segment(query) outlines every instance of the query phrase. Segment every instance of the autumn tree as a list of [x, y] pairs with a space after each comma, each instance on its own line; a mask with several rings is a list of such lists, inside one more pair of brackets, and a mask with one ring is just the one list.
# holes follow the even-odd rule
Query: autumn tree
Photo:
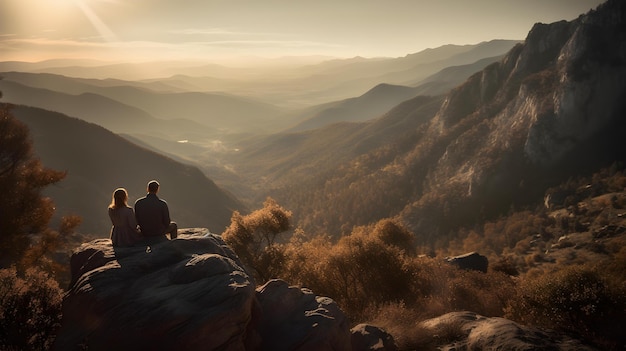
[[2, 197], [0, 204], [0, 350], [50, 349], [60, 322], [62, 291], [49, 273], [58, 274], [64, 270], [59, 263], [46, 257], [60, 245], [60, 236], [72, 232], [81, 219], [75, 216], [64, 218], [58, 232], [48, 227], [54, 208], [51, 200], [41, 195], [42, 188], [62, 180], [66, 173], [44, 168], [34, 153], [28, 128], [11, 114], [11, 106], [7, 104], [0, 104], [0, 193]]
[[262, 208], [244, 216], [237, 211], [232, 214], [231, 224], [222, 235], [224, 240], [238, 255], [247, 267], [254, 270], [255, 278], [262, 283], [276, 276], [281, 270], [284, 253], [284, 247], [276, 243], [277, 236], [290, 228], [291, 212], [286, 210], [271, 198], [267, 198]]
[[2, 197], [0, 204], [0, 267], [7, 267], [20, 259], [31, 245], [33, 235], [44, 233], [54, 212], [53, 202], [48, 198], [43, 197], [41, 193], [42, 189], [63, 179], [66, 173], [44, 168], [39, 159], [35, 156], [28, 128], [11, 114], [11, 106], [7, 104], [0, 104], [0, 193]]

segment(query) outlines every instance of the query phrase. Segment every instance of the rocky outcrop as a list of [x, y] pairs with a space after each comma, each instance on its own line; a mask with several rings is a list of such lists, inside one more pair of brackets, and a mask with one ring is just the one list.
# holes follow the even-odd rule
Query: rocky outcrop
[[471, 252], [459, 256], [447, 257], [446, 260], [449, 263], [456, 266], [461, 269], [478, 271], [486, 273], [488, 269], [488, 258], [476, 252]]
[[259, 307], [255, 297], [255, 286], [249, 275], [230, 248], [218, 236], [208, 235], [203, 237], [181, 234], [181, 239], [128, 248], [114, 248], [108, 239], [96, 240], [82, 245], [72, 256], [72, 285], [63, 302], [63, 322], [55, 344], [57, 350], [74, 350], [85, 346], [90, 350], [128, 350], [147, 349], [151, 350], [198, 349], [244, 349], [259, 342], [258, 337], [249, 327], [254, 318], [254, 311]]
[[580, 342], [558, 333], [520, 325], [507, 319], [494, 317], [488, 318], [472, 312], [454, 312], [421, 322], [421, 326], [433, 336], [433, 342], [438, 350], [458, 351], [469, 350], [506, 350], [511, 351], [534, 350], [567, 351], [591, 351], [596, 350], [580, 343]]
[[109, 239], [100, 239], [84, 244], [72, 254], [72, 284], [63, 301], [63, 318], [55, 346], [56, 350], [250, 350], [350, 350], [350, 331], [346, 317], [333, 300], [315, 295], [310, 290], [290, 287], [284, 281], [274, 280], [257, 289], [250, 275], [235, 254], [220, 237], [199, 229], [179, 231], [179, 238], [126, 248], [114, 248]]
[[317, 296], [309, 289], [290, 286], [282, 280], [271, 280], [257, 289], [257, 296], [261, 306], [261, 315], [259, 329], [262, 338], [261, 349], [266, 350], [351, 350], [349, 322], [334, 301], [330, 298]]

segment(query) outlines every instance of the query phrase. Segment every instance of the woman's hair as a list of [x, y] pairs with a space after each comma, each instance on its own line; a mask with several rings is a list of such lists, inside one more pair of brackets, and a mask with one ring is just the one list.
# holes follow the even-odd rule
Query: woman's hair
[[127, 189], [122, 188], [117, 188], [113, 193], [112, 197], [112, 201], [109, 207], [114, 209], [124, 207], [128, 206], [127, 205], [128, 194], [126, 190]]

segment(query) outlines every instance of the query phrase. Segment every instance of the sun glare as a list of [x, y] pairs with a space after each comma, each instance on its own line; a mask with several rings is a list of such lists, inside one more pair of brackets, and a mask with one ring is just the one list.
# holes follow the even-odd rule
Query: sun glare
[[[105, 41], [110, 42], [116, 41], [117, 39], [115, 35], [111, 29], [107, 26], [90, 6], [84, 1], [78, 0], [74, 0], [75, 5], [78, 6], [85, 16], [90, 22], [99, 34]], [[66, 1], [72, 1], [70, 0], [63, 0]]]
[[72, 35], [71, 31], [78, 31], [82, 27], [81, 23], [90, 24], [104, 41], [111, 42], [116, 40], [115, 34], [102, 20], [93, 8], [93, 1], [81, 0], [19, 0], [10, 0], [9, 5], [12, 5], [13, 11], [16, 16], [16, 23], [21, 26], [34, 25], [41, 31], [46, 32], [53, 32], [64, 33], [64, 36]]

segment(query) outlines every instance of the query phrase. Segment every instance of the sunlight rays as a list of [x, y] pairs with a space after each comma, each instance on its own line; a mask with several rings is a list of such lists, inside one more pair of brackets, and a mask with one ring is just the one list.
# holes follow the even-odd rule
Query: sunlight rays
[[107, 42], [114, 42], [118, 40], [115, 34], [100, 18], [93, 9], [86, 4], [85, 1], [77, 0], [73, 0], [73, 2], [83, 13], [102, 38], [104, 40]]

